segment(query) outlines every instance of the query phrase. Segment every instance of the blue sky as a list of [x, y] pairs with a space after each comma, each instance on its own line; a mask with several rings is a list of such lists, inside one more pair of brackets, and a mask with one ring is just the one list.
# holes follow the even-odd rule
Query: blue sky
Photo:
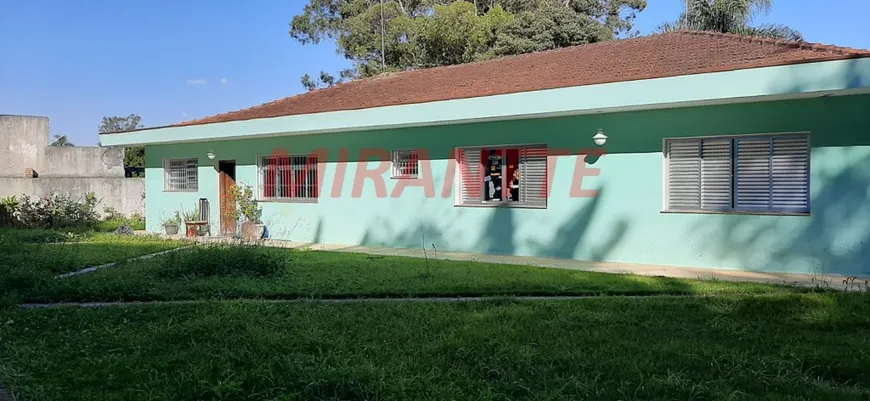
[[[256, 105], [302, 92], [299, 78], [306, 72], [315, 75], [321, 70], [336, 71], [348, 63], [335, 54], [331, 43], [302, 47], [287, 34], [290, 19], [301, 10], [305, 0], [212, 1], [200, 0], [175, 1], [163, 0], [4, 0], [0, 12], [0, 114], [24, 114], [50, 116], [52, 134], [67, 135], [75, 144], [92, 145], [98, 141], [97, 128], [102, 116], [140, 114], [146, 126], [159, 126]], [[821, 8], [817, 0], [777, 0], [771, 13], [756, 22], [773, 21], [789, 25], [801, 31], [809, 41], [870, 49], [870, 29], [866, 20], [870, 12], [870, 0], [827, 0]], [[644, 33], [651, 33], [661, 22], [675, 19], [681, 10], [682, 0], [648, 0], [649, 7], [638, 15], [636, 26]]]

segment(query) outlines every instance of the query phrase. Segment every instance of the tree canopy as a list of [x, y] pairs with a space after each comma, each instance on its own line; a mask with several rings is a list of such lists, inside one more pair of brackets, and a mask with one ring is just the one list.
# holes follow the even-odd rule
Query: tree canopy
[[54, 135], [54, 141], [52, 141], [49, 145], [49, 146], [60, 147], [74, 147], [75, 145], [71, 142], [68, 139], [66, 135]]
[[663, 32], [681, 29], [711, 31], [800, 41], [804, 38], [798, 31], [785, 25], [775, 24], [752, 25], [753, 18], [759, 14], [768, 13], [772, 5], [772, 0], [689, 0], [687, 11], [683, 13], [677, 21], [664, 24], [658, 30]]
[[353, 0], [309, 0], [301, 14], [294, 16], [290, 24], [290, 36], [303, 44], [316, 44], [324, 40], [334, 40], [339, 53], [353, 63], [352, 68], [342, 71], [338, 79], [323, 71], [316, 81], [307, 74], [302, 77], [303, 86], [310, 90], [331, 85], [355, 78], [373, 76], [382, 73], [465, 63], [506, 55], [517, 54], [595, 42], [639, 34], [633, 28], [634, 15], [646, 7], [647, 0]]
[[[115, 116], [102, 118], [99, 128], [99, 133], [107, 133], [131, 130], [144, 127], [141, 123], [141, 117], [135, 114], [131, 114], [125, 117]], [[124, 167], [144, 167], [144, 147], [126, 147], [124, 157]]]

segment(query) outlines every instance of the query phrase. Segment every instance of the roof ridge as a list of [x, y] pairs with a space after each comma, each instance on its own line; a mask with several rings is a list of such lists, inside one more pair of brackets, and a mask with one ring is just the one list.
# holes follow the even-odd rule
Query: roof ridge
[[809, 50], [823, 52], [834, 52], [845, 55], [866, 54], [870, 54], [870, 49], [863, 49], [831, 45], [814, 42], [800, 41], [770, 38], [758, 36], [729, 33], [705, 30], [695, 30], [681, 29], [674, 32], [686, 35], [715, 37], [719, 37], [732, 40], [748, 40], [760, 43], [805, 50]]

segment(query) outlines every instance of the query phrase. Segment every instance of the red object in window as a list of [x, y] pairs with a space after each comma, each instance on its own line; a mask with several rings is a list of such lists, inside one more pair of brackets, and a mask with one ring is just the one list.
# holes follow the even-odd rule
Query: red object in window
[[502, 181], [503, 183], [503, 199], [514, 201], [518, 200], [510, 198], [511, 192], [511, 184], [514, 178], [514, 172], [518, 170], [519, 154], [519, 149], [514, 148], [512, 149], [505, 149], [505, 159], [503, 163], [505, 169], [505, 173]]

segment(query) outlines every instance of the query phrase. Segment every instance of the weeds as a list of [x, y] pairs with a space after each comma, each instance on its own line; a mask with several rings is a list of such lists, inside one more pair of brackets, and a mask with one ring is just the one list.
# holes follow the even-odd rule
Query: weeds
[[858, 281], [856, 277], [852, 276], [847, 278], [842, 281], [845, 287], [844, 291], [863, 291], [870, 292], [870, 280], [865, 280], [862, 282]]

